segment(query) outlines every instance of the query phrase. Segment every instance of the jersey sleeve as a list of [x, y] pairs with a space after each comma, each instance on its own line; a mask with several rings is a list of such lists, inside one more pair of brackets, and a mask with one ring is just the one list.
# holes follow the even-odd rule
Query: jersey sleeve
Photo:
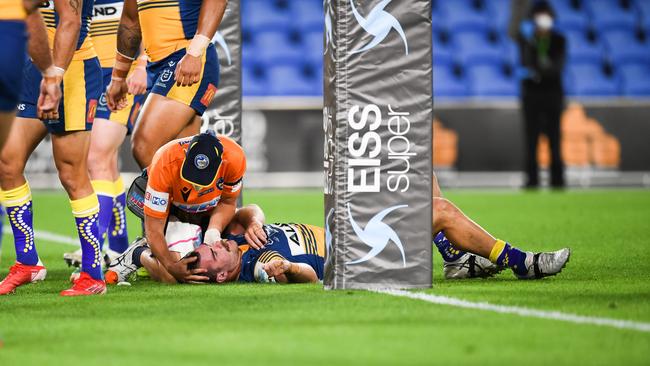
[[240, 194], [243, 184], [243, 179], [246, 169], [246, 159], [243, 150], [239, 149], [233, 152], [233, 155], [228, 158], [227, 170], [224, 175], [224, 181], [222, 193], [225, 197], [236, 197]]
[[169, 164], [166, 164], [166, 159], [165, 150], [161, 149], [156, 153], [148, 170], [148, 182], [145, 194], [145, 204], [144, 211], [146, 216], [162, 219], [165, 219], [168, 215], [170, 207], [170, 203], [173, 187], [168, 170]]

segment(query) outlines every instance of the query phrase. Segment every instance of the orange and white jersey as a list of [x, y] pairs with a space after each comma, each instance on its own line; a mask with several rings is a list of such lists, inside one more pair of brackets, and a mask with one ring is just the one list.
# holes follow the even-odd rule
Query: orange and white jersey
[[146, 216], [164, 219], [168, 216], [171, 205], [186, 213], [201, 213], [209, 211], [216, 207], [222, 197], [238, 197], [242, 188], [242, 183], [246, 168], [246, 159], [242, 148], [233, 140], [225, 136], [219, 135], [218, 137], [223, 146], [222, 161], [213, 184], [206, 187], [195, 186], [182, 178], [181, 171], [189, 144], [193, 137], [174, 140], [161, 147], [156, 153], [148, 170], [148, 182], [145, 194], [145, 204], [144, 211]]

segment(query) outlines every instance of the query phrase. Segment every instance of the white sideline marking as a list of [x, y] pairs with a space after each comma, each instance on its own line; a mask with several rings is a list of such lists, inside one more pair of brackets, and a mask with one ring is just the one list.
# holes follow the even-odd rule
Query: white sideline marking
[[607, 318], [584, 316], [556, 311], [550, 311], [540, 310], [522, 307], [491, 304], [486, 302], [474, 302], [450, 297], [435, 295], [419, 292], [412, 292], [400, 290], [373, 290], [379, 293], [425, 301], [436, 304], [445, 305], [469, 309], [488, 311], [505, 314], [512, 314], [525, 317], [556, 320], [578, 324], [587, 324], [639, 331], [642, 332], [650, 332], [650, 323], [632, 321]]
[[[80, 245], [79, 240], [77, 239], [43, 230], [35, 230], [35, 240], [43, 240], [58, 244], [72, 245], [79, 247]], [[13, 237], [11, 230], [3, 230], [3, 236], [8, 236]]]

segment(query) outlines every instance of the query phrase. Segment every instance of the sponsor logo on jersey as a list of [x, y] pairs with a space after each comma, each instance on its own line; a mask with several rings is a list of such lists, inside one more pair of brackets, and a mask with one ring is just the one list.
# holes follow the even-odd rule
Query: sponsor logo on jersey
[[95, 4], [93, 10], [93, 21], [118, 20], [120, 19], [123, 7], [123, 1], [116, 1], [111, 4]]
[[169, 194], [165, 192], [160, 192], [155, 190], [150, 187], [147, 187], [145, 195], [145, 206], [156, 212], [166, 213], [169, 201]]
[[215, 96], [217, 89], [212, 83], [209, 83], [206, 91], [200, 101], [200, 103], [207, 107]]
[[220, 200], [220, 196], [212, 200], [211, 201], [199, 204], [185, 204], [174, 202], [174, 205], [179, 209], [189, 213], [195, 213], [204, 212], [212, 209], [217, 206], [217, 205]]
[[91, 99], [88, 103], [88, 110], [86, 122], [89, 123], [93, 123], [96, 115], [98, 101], [95, 99]]

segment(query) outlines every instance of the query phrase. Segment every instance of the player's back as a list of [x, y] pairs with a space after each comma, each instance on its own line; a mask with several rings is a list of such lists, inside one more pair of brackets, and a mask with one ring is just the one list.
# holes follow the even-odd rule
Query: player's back
[[187, 47], [190, 41], [196, 33], [202, 0], [137, 0], [138, 11], [144, 46], [146, 51], [152, 62], [159, 61], [176, 51]]
[[[80, 7], [81, 25], [74, 55], [72, 60], [86, 60], [97, 56], [89, 33], [92, 19], [94, 0], [81, 0], [79, 4]], [[41, 13], [45, 22], [48, 32], [48, 37], [50, 49], [54, 49], [54, 40], [59, 20], [59, 16], [54, 7], [54, 1], [66, 1], [64, 0], [46, 0], [41, 7]]]
[[23, 0], [0, 0], [0, 21], [9, 20], [24, 20], [27, 14], [23, 4]]
[[258, 250], [242, 246], [243, 254], [240, 281], [247, 282], [259, 281], [259, 271], [262, 265], [277, 259], [285, 259], [294, 263], [304, 263], [313, 268], [319, 279], [323, 278], [325, 258], [326, 254], [324, 229], [310, 225], [286, 223], [264, 225], [268, 238], [265, 248]]
[[95, 0], [90, 28], [90, 34], [93, 44], [101, 65], [104, 68], [112, 68], [115, 59], [117, 40], [117, 33], [124, 4], [124, 0]]

